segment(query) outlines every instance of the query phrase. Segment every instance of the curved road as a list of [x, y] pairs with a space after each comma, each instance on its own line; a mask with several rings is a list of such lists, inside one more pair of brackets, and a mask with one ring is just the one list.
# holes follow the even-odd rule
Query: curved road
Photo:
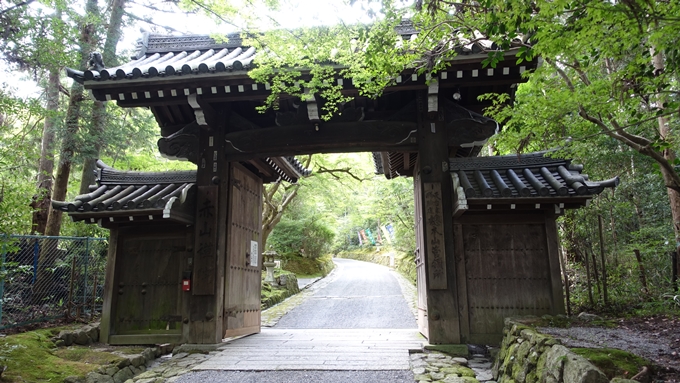
[[[273, 329], [242, 339], [245, 348], [248, 342], [264, 342], [255, 351], [255, 355], [277, 354], [277, 350], [292, 351], [284, 346], [280, 349], [274, 348], [278, 341], [267, 343], [266, 337], [291, 332], [293, 338], [286, 340], [293, 347], [307, 348], [306, 353], [296, 357], [291, 355], [286, 360], [269, 362], [271, 369], [280, 371], [266, 371], [252, 364], [250, 368], [246, 368], [251, 353], [240, 357], [233, 353], [239, 350], [238, 341], [233, 342], [235, 348], [225, 350], [205, 364], [204, 371], [196, 371], [181, 376], [175, 383], [222, 382], [253, 382], [282, 383], [287, 382], [322, 383], [373, 383], [377, 382], [412, 383], [415, 377], [408, 367], [389, 368], [391, 363], [408, 365], [408, 344], [413, 345], [413, 335], [400, 346], [399, 342], [387, 344], [392, 337], [403, 337], [404, 331], [416, 333], [417, 324], [403, 296], [399, 284], [388, 268], [370, 263], [344, 259], [335, 259], [336, 269], [329, 279], [318, 282], [317, 290], [305, 301], [282, 317]], [[315, 363], [315, 352], [319, 357], [332, 352], [341, 352], [338, 368], [324, 365], [312, 366], [298, 370], [289, 366], [298, 363]], [[373, 370], [360, 360], [370, 359], [376, 366], [383, 362], [386, 367]], [[388, 353], [371, 357], [368, 353], [375, 351]], [[356, 358], [356, 367], [346, 368]], [[364, 342], [367, 347], [357, 347], [357, 340], [360, 346]], [[319, 340], [320, 334], [329, 338]], [[239, 363], [245, 363], [243, 368], [238, 368]], [[301, 332], [295, 329], [310, 329]], [[284, 363], [277, 367], [274, 363]], [[396, 329], [391, 331], [377, 329]]]
[[337, 268], [328, 284], [317, 291], [302, 304], [282, 317], [274, 328], [327, 329], [390, 328], [394, 329], [417, 328], [416, 321], [405, 300], [397, 280], [387, 267], [366, 262], [344, 259], [334, 259]]

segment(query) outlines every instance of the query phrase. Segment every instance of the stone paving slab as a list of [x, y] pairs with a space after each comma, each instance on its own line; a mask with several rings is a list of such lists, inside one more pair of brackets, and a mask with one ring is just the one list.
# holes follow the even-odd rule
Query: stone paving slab
[[263, 329], [261, 333], [233, 340], [220, 348], [220, 352], [194, 367], [193, 370], [240, 370], [263, 371], [287, 370], [410, 370], [409, 350], [420, 350], [425, 339], [414, 329], [349, 329], [322, 329], [318, 330], [302, 329]]

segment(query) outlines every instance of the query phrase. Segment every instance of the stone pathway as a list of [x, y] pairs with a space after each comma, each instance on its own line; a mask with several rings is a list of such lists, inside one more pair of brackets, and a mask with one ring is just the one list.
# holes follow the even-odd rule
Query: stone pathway
[[[242, 338], [207, 354], [193, 353], [179, 353], [173, 356], [161, 357], [158, 363], [145, 372], [131, 379], [126, 380], [125, 383], [172, 383], [181, 376], [192, 371], [222, 370], [227, 371], [285, 371], [302, 370], [311, 372], [315, 371], [404, 370], [411, 369], [414, 375], [414, 381], [418, 383], [494, 383], [491, 371], [491, 359], [483, 355], [474, 355], [470, 358], [454, 357], [435, 351], [416, 352], [409, 355], [403, 347], [394, 348], [386, 347], [390, 341], [384, 340], [385, 333], [367, 341], [363, 346], [349, 346], [347, 340], [336, 339], [324, 342], [314, 340], [312, 334], [304, 339], [298, 338], [296, 334], [290, 334], [288, 346], [292, 348], [293, 342], [304, 343], [308, 346], [307, 352], [299, 352], [305, 348], [298, 346], [289, 351], [277, 350], [273, 356], [269, 355], [277, 343], [281, 346], [285, 344], [283, 334], [274, 334], [281, 330], [265, 329], [267, 341], [273, 348], [260, 348], [248, 347], [248, 343], [252, 346], [259, 342], [247, 342], [250, 337]], [[403, 334], [391, 333], [390, 338], [393, 346], [402, 342], [405, 347], [413, 346], [413, 340], [402, 340]], [[93, 380], [88, 382], [123, 383], [109, 377], [109, 380]], [[313, 345], [318, 342], [318, 349]]]
[[193, 368], [193, 370], [255, 370], [260, 371], [281, 370], [409, 370], [409, 350], [421, 350], [424, 339], [416, 330], [388, 329], [384, 330], [378, 329], [355, 330], [339, 329], [263, 329], [261, 333], [233, 341], [220, 348], [221, 352]]

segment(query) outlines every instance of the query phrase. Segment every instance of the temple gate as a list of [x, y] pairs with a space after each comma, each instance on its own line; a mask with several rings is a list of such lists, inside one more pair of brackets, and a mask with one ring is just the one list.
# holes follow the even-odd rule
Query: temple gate
[[[377, 100], [361, 97], [349, 78], [336, 77], [344, 95], [353, 96], [330, 121], [320, 121], [318, 111], [324, 100], [313, 94], [304, 100], [282, 96], [278, 111], [256, 112], [269, 92], [269, 85], [256, 83], [246, 75], [256, 51], [243, 46], [237, 35], [219, 45], [207, 36], [162, 36], [145, 34], [134, 61], [111, 69], [97, 62], [85, 72], [68, 69], [68, 74], [89, 89], [98, 101], [116, 101], [120, 107], [150, 107], [161, 129], [160, 152], [167, 157], [190, 160], [197, 165], [197, 171], [161, 173], [120, 172], [99, 163], [97, 181], [90, 194], [79, 196], [72, 202], [53, 202], [53, 206], [68, 212], [73, 219], [96, 223], [111, 230], [101, 340], [115, 344], [171, 342], [218, 343], [226, 336], [250, 334], [260, 331], [261, 213], [263, 183], [281, 178], [293, 182], [308, 172], [291, 156], [314, 153], [373, 151], [376, 169], [387, 177], [408, 176], [414, 177], [419, 328], [431, 343], [486, 343], [500, 340], [503, 315], [560, 313], [564, 311], [558, 261], [555, 219], [564, 209], [581, 206], [604, 187], [615, 186], [617, 179], [601, 183], [589, 182], [570, 161], [549, 159], [541, 153], [521, 156], [476, 158], [487, 139], [499, 129], [496, 122], [481, 115], [480, 94], [498, 92], [511, 93], [525, 70], [535, 69], [536, 61], [517, 64], [512, 49], [495, 69], [482, 67], [486, 54], [476, 46], [452, 60], [448, 68], [433, 77], [404, 72]], [[407, 26], [399, 30], [406, 39], [417, 32]]]

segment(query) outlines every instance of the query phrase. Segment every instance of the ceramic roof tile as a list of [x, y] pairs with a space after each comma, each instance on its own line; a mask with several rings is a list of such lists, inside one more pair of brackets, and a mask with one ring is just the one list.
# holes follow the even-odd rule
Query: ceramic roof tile
[[464, 190], [465, 197], [469, 199], [482, 198], [519, 198], [542, 197], [567, 197], [588, 196], [599, 194], [606, 187], [616, 187], [620, 181], [618, 177], [600, 182], [591, 182], [586, 175], [581, 174], [583, 167], [579, 165], [573, 165], [570, 160], [546, 157], [544, 152], [517, 155], [468, 158], [450, 160], [450, 170], [459, 186]]
[[195, 176], [195, 171], [181, 171], [157, 173], [145, 172], [130, 172], [116, 170], [107, 166], [99, 160], [97, 171], [97, 185], [91, 186], [91, 192], [76, 197], [70, 202], [53, 201], [53, 207], [69, 213], [104, 212], [131, 210], [154, 210], [170, 208], [168, 205], [176, 201], [180, 204], [184, 204], [187, 194], [194, 188]]

